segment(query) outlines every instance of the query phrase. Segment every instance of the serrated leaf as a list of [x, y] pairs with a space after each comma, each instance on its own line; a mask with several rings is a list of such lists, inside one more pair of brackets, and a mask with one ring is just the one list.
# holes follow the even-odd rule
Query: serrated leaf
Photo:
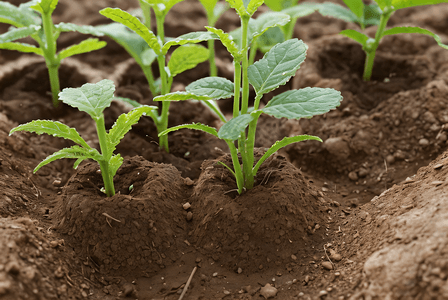
[[122, 158], [120, 154], [115, 154], [117, 155], [113, 155], [109, 161], [109, 173], [112, 178], [113, 178], [120, 167], [123, 163], [124, 159]]
[[49, 14], [51, 15], [57, 6], [58, 0], [38, 0], [36, 4], [29, 7], [43, 14], [44, 13]]
[[[137, 63], [145, 65], [149, 65], [153, 62], [150, 60], [152, 55], [156, 59], [156, 55], [153, 49], [152, 50], [144, 39], [136, 33], [124, 25], [123, 24], [114, 22], [106, 25], [101, 25], [96, 27], [96, 28], [119, 44], [135, 59]], [[152, 53], [145, 53], [150, 52]], [[154, 55], [150, 54], [153, 53]]]
[[209, 59], [209, 50], [201, 45], [192, 45], [185, 45], [181, 46], [174, 50], [172, 54], [168, 63], [168, 67], [170, 71], [170, 75], [172, 78], [181, 73], [185, 71], [194, 68], [199, 64]]
[[392, 35], [404, 33], [412, 33], [423, 34], [428, 35], [434, 38], [438, 45], [445, 49], [448, 49], [448, 45], [443, 44], [441, 38], [436, 34], [426, 29], [425, 29], [418, 27], [394, 27], [383, 32], [383, 36], [390, 35]]
[[226, 48], [229, 53], [231, 54], [234, 59], [238, 61], [241, 60], [242, 55], [239, 50], [237, 46], [230, 35], [219, 29], [212, 27], [208, 26], [204, 26], [207, 30], [216, 34], [221, 42]]
[[185, 88], [187, 92], [200, 96], [207, 96], [215, 100], [229, 98], [234, 95], [234, 86], [233, 82], [225, 78], [219, 77], [208, 77], [197, 80], [190, 84]]
[[255, 24], [256, 26], [254, 32], [251, 34], [253, 34], [252, 38], [248, 39], [250, 40], [254, 39], [260, 36], [264, 33], [270, 28], [279, 26], [283, 26], [289, 23], [291, 19], [290, 19], [289, 15], [284, 13], [278, 12], [268, 12], [261, 15], [255, 20]]
[[299, 135], [301, 136], [287, 137], [286, 137], [279, 141], [276, 141], [264, 154], [258, 161], [252, 170], [253, 175], [255, 176], [258, 171], [259, 168], [264, 161], [280, 149], [290, 144], [307, 140], [314, 140], [322, 142], [322, 141], [319, 137], [307, 135]]
[[285, 9], [288, 8], [296, 6], [298, 2], [298, 0], [265, 0], [264, 2], [271, 10], [276, 11], [280, 11]]
[[243, 0], [226, 0], [229, 4], [231, 8], [235, 9], [239, 16], [242, 17], [248, 15], [246, 8], [244, 4]]
[[43, 120], [35, 120], [28, 123], [22, 124], [12, 129], [9, 134], [11, 134], [17, 131], [25, 131], [32, 132], [38, 134], [46, 134], [51, 135], [55, 137], [59, 137], [70, 140], [88, 149], [92, 148], [84, 141], [84, 140], [75, 129], [68, 126], [62, 123], [57, 121]]
[[396, 10], [404, 8], [412, 7], [416, 6], [431, 5], [443, 3], [448, 3], [447, 0], [392, 0], [390, 5], [393, 6], [394, 10]]
[[149, 106], [143, 105], [137, 108], [136, 108], [125, 114], [121, 114], [116, 121], [112, 127], [109, 131], [108, 136], [109, 147], [108, 148], [109, 154], [113, 153], [115, 149], [116, 145], [118, 145], [122, 138], [131, 130], [132, 126], [136, 124], [140, 119], [142, 115], [149, 114], [153, 110], [158, 108], [154, 106]]
[[19, 51], [25, 53], [34, 53], [43, 56], [43, 50], [32, 45], [24, 43], [8, 42], [6, 43], [0, 43], [0, 49], [13, 50]]
[[319, 5], [319, 13], [325, 16], [331, 17], [346, 21], [347, 22], [359, 22], [359, 20], [357, 16], [352, 12], [349, 9], [337, 4], [329, 2], [325, 2]]
[[341, 92], [328, 88], [314, 88], [308, 87], [298, 90], [289, 90], [273, 97], [262, 110], [265, 113], [273, 116], [277, 118], [282, 118], [295, 119], [308, 118], [317, 115], [323, 114], [339, 106], [342, 99]]
[[60, 60], [64, 59], [65, 58], [79, 54], [85, 53], [100, 49], [106, 46], [108, 44], [104, 41], [101, 41], [95, 38], [96, 39], [87, 39], [78, 44], [74, 45], [71, 46], [59, 52], [58, 56]]
[[223, 125], [218, 132], [218, 137], [225, 140], [232, 141], [236, 140], [241, 136], [242, 132], [246, 129], [249, 124], [254, 118], [251, 114], [244, 114], [237, 117], [233, 118]]
[[348, 8], [350, 9], [353, 14], [357, 16], [358, 19], [362, 19], [364, 15], [364, 4], [362, 0], [343, 0], [343, 1]]
[[369, 36], [366, 35], [355, 30], [349, 29], [348, 29], [340, 32], [340, 34], [350, 38], [364, 46], [365, 46], [368, 40], [369, 40]]
[[307, 16], [313, 13], [319, 9], [320, 5], [319, 3], [313, 3], [303, 2], [301, 4], [287, 8], [281, 11], [281, 12], [289, 15], [291, 19], [296, 19], [302, 17]]
[[198, 32], [191, 32], [180, 36], [174, 39], [172, 39], [165, 43], [165, 44], [162, 49], [162, 53], [166, 54], [170, 48], [171, 47], [175, 45], [195, 44], [203, 41], [219, 39], [217, 35], [210, 32], [202, 31]]
[[115, 88], [113, 81], [106, 79], [94, 84], [87, 83], [78, 88], [66, 88], [61, 92], [59, 94], [59, 99], [63, 101], [64, 103], [87, 113], [95, 120], [98, 120], [103, 117], [103, 112], [105, 108], [109, 107], [113, 99]]
[[41, 26], [33, 25], [29, 25], [31, 26], [17, 28], [13, 28], [8, 31], [7, 32], [0, 35], [0, 43], [5, 43], [14, 41], [23, 38], [27, 37], [37, 32], [41, 29]]
[[260, 60], [248, 67], [248, 77], [249, 81], [255, 89], [257, 94], [264, 94], [273, 90], [282, 85], [286, 84], [299, 68], [301, 64], [305, 60], [307, 47], [301, 40], [296, 39], [292, 39], [276, 45]]
[[176, 4], [185, 0], [142, 0], [152, 6], [155, 12], [161, 14], [166, 15], [171, 8]]
[[100, 153], [95, 149], [87, 149], [76, 145], [69, 148], [65, 148], [58, 151], [52, 154], [47, 157], [35, 167], [33, 173], [36, 173], [41, 167], [50, 163], [56, 160], [64, 158], [72, 158], [77, 159], [75, 166], [79, 165], [79, 160], [90, 159], [97, 161], [99, 161], [103, 159]]
[[160, 137], [174, 131], [187, 128], [187, 129], [200, 130], [218, 137], [218, 133], [215, 128], [202, 124], [198, 123], [195, 123], [191, 124], [187, 124], [171, 127], [161, 132], [160, 132], [158, 136]]
[[264, 0], [251, 0], [247, 6], [246, 10], [250, 17], [251, 16], [257, 11], [257, 10], [264, 2]]
[[186, 92], [173, 92], [167, 94], [158, 96], [153, 98], [153, 101], [174, 101], [193, 100], [197, 100], [201, 101], [206, 100], [212, 100], [214, 99], [208, 96], [201, 96]]
[[151, 31], [142, 23], [141, 23], [139, 19], [124, 11], [118, 8], [106, 8], [102, 10], [101, 9], [100, 13], [105, 16], [109, 18], [126, 26], [135, 32], [144, 39], [150, 48], [154, 50], [157, 54], [161, 54], [161, 50], [162, 46], [160, 44], [158, 39], [155, 34]]
[[0, 22], [12, 25], [16, 27], [23, 27], [31, 25], [40, 25], [41, 21], [31, 9], [23, 7], [19, 7], [15, 6], [8, 2], [0, 1]]
[[58, 31], [63, 32], [77, 32], [85, 34], [90, 34], [96, 36], [103, 36], [104, 34], [100, 29], [99, 31], [98, 27], [94, 27], [89, 25], [79, 25], [71, 23], [65, 23], [61, 22], [61, 23], [55, 25], [55, 29]]

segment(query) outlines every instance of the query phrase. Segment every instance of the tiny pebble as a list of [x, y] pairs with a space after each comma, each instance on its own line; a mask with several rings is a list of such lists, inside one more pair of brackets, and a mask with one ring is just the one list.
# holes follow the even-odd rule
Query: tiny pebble
[[191, 206], [192, 205], [188, 202], [187, 201], [184, 205], [183, 203], [183, 208], [184, 210], [188, 210]]
[[358, 172], [358, 176], [362, 178], [366, 177], [369, 173], [369, 170], [364, 168], [360, 168]]
[[275, 297], [278, 291], [277, 289], [268, 283], [265, 286], [260, 289], [260, 294], [266, 299]]
[[337, 277], [341, 275], [341, 273], [339, 272], [335, 272], [334, 276], [335, 275]]
[[332, 290], [331, 286], [330, 288], [329, 286], [326, 290], [327, 292], [331, 292]]
[[319, 292], [319, 297], [322, 297], [327, 295], [329, 293], [327, 291], [323, 290]]
[[386, 162], [389, 164], [393, 164], [395, 161], [395, 157], [392, 155], [388, 155], [386, 158]]
[[56, 186], [56, 187], [61, 185], [62, 181], [61, 183], [61, 180], [54, 180], [52, 184], [54, 185], [52, 186]]
[[419, 140], [419, 144], [422, 146], [427, 146], [429, 145], [429, 141], [426, 139], [424, 138]]
[[296, 260], [297, 260], [297, 256], [293, 255], [291, 255], [291, 259]]
[[232, 293], [230, 291], [226, 290], [225, 290], [222, 292], [226, 295], [230, 295]]
[[348, 174], [349, 179], [353, 181], [357, 181], [358, 180], [358, 176], [356, 172], [353, 171]]
[[326, 269], [328, 270], [332, 270], [333, 268], [333, 264], [332, 266], [331, 262], [327, 261], [323, 261], [325, 262], [322, 262], [322, 266]]
[[218, 276], [218, 272], [216, 272], [212, 274], [213, 277], [217, 277]]
[[187, 221], [191, 221], [193, 217], [193, 213], [191, 211], [189, 212], [188, 212], [186, 217]]
[[81, 293], [82, 297], [87, 298], [88, 296], [87, 292], [85, 292], [84, 289]]
[[237, 273], [240, 274], [243, 272], [242, 268], [238, 268]]

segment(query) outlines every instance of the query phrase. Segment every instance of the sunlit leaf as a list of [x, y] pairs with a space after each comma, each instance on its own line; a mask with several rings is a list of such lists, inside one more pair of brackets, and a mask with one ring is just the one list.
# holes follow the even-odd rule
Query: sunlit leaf
[[207, 78], [202, 78], [193, 82], [186, 87], [186, 91], [199, 96], [207, 96], [215, 100], [220, 99], [231, 98], [234, 94], [234, 84], [229, 80], [225, 78], [219, 77], [205, 77]]
[[170, 132], [176, 131], [181, 129], [185, 129], [185, 128], [203, 131], [207, 133], [211, 134], [217, 137], [218, 137], [218, 133], [215, 128], [202, 124], [198, 123], [194, 123], [192, 124], [188, 124], [180, 125], [168, 128], [169, 129], [162, 131], [163, 132], [159, 133], [159, 137], [167, 134]]
[[233, 118], [223, 125], [218, 132], [218, 137], [221, 139], [232, 141], [236, 140], [241, 136], [242, 132], [246, 129], [249, 124], [254, 118], [251, 114], [244, 114], [237, 117]]
[[171, 77], [175, 77], [176, 75], [193, 68], [199, 64], [209, 59], [209, 50], [201, 45], [185, 45], [181, 46], [174, 50], [172, 54], [168, 63], [168, 69], [169, 67]]
[[58, 55], [59, 59], [61, 60], [67, 57], [89, 52], [100, 49], [106, 46], [107, 43], [104, 41], [99, 41], [99, 40], [95, 38], [96, 39], [87, 39], [78, 44], [74, 45], [71, 46], [61, 51]]

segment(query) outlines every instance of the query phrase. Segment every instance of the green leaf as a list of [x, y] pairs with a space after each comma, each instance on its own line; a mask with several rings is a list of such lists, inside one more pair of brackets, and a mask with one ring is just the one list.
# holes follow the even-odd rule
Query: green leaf
[[257, 38], [257, 44], [258, 48], [261, 52], [266, 53], [272, 49], [272, 47], [276, 45], [285, 41], [285, 36], [282, 30], [283, 29], [277, 28], [279, 27], [275, 27], [267, 30], [264, 34]]
[[123, 159], [120, 154], [115, 154], [117, 155], [113, 155], [109, 161], [109, 173], [112, 178], [113, 178], [120, 167], [123, 163], [124, 160]]
[[235, 9], [238, 14], [240, 17], [247, 16], [248, 14], [245, 7], [243, 0], [226, 0], [229, 4], [231, 8]]
[[184, 0], [142, 0], [152, 6], [156, 14], [166, 15], [171, 8], [176, 4], [183, 1]]
[[144, 39], [151, 49], [153, 49], [157, 54], [161, 54], [161, 50], [162, 46], [160, 44], [158, 39], [154, 33], [147, 28], [144, 24], [139, 21], [139, 19], [124, 11], [118, 8], [106, 8], [102, 10], [101, 9], [100, 13], [105, 16], [109, 18], [126, 26], [135, 32]]
[[103, 36], [104, 34], [103, 32], [96, 27], [91, 26], [87, 25], [79, 25], [71, 23], [65, 23], [61, 22], [61, 23], [55, 25], [55, 29], [58, 31], [63, 32], [77, 32], [85, 34], [90, 34], [96, 36]]
[[301, 40], [296, 39], [292, 39], [276, 45], [260, 60], [248, 67], [248, 77], [249, 81], [254, 87], [257, 94], [264, 94], [273, 90], [289, 81], [292, 76], [294, 76], [300, 65], [305, 59], [307, 47]]
[[185, 88], [187, 92], [191, 93], [198, 96], [206, 96], [216, 100], [221, 99], [225, 99], [234, 96], [234, 84], [229, 80], [225, 78], [219, 77], [208, 77], [197, 80], [190, 84]]
[[436, 34], [426, 29], [425, 29], [418, 27], [395, 27], [390, 29], [383, 32], [383, 36], [390, 35], [392, 35], [404, 33], [415, 33], [428, 35], [434, 38], [438, 45], [445, 49], [448, 49], [448, 45], [443, 44], [441, 38]]
[[246, 10], [249, 15], [252, 16], [257, 10], [264, 2], [264, 0], [251, 0], [247, 6], [247, 8]]
[[43, 50], [40, 48], [38, 48], [33, 45], [22, 43], [10, 42], [6, 42], [8, 43], [1, 43], [0, 45], [0, 49], [13, 50], [19, 51], [25, 53], [34, 53], [43, 56]]
[[313, 13], [319, 9], [321, 4], [315, 3], [302, 2], [301, 4], [287, 8], [281, 11], [281, 12], [289, 15], [292, 20], [302, 17], [307, 16]]
[[135, 59], [138, 64], [149, 65], [153, 62], [151, 60], [150, 62], [151, 56], [156, 58], [155, 52], [150, 48], [145, 40], [135, 32], [131, 30], [123, 24], [114, 22], [106, 25], [102, 25], [95, 27], [100, 31], [112, 39], [119, 44]]
[[38, 0], [35, 5], [29, 7], [43, 14], [52, 14], [56, 7], [58, 2], [58, 0]]
[[109, 131], [108, 136], [108, 142], [110, 143], [108, 149], [110, 155], [114, 150], [126, 133], [130, 131], [133, 125], [137, 123], [140, 119], [142, 115], [148, 114], [153, 110], [158, 108], [154, 106], [149, 106], [143, 105], [137, 108], [136, 108], [125, 114], [121, 114], [116, 121], [112, 127]]
[[97, 161], [99, 161], [103, 159], [100, 153], [95, 149], [90, 148], [90, 149], [83, 148], [76, 145], [69, 148], [65, 148], [58, 151], [54, 153], [47, 157], [35, 167], [33, 173], [36, 173], [41, 167], [46, 165], [58, 159], [67, 158], [73, 158], [78, 160], [74, 163], [76, 168], [79, 164], [79, 160], [90, 159]]
[[207, 11], [213, 11], [214, 8], [218, 2], [218, 0], [199, 0], [200, 2], [204, 7]]
[[219, 29], [213, 27], [207, 26], [205, 26], [206, 29], [211, 32], [215, 33], [219, 38], [222, 44], [226, 47], [227, 51], [231, 54], [233, 58], [237, 61], [241, 60], [242, 56], [242, 55], [237, 46], [230, 35]]
[[346, 8], [340, 5], [334, 3], [328, 2], [323, 2], [319, 7], [319, 13], [325, 16], [331, 17], [343, 20], [347, 22], [358, 22], [360, 21], [356, 15], [353, 12]]
[[265, 0], [264, 2], [271, 10], [276, 11], [280, 11], [284, 9], [296, 6], [298, 2], [298, 0]]
[[218, 133], [215, 128], [202, 124], [198, 123], [194, 123], [192, 124], [187, 124], [171, 127], [161, 132], [158, 136], [160, 137], [174, 131], [187, 128], [189, 129], [200, 130], [218, 137]]
[[10, 131], [9, 135], [17, 131], [27, 131], [32, 132], [38, 134], [46, 134], [51, 135], [55, 137], [59, 137], [70, 140], [88, 149], [92, 148], [84, 141], [84, 140], [75, 129], [68, 126], [62, 123], [57, 121], [43, 120], [35, 120], [28, 123], [20, 125], [14, 128]]
[[63, 101], [64, 103], [87, 113], [95, 120], [100, 120], [103, 116], [103, 112], [105, 108], [109, 107], [113, 99], [115, 88], [113, 81], [105, 79], [95, 84], [87, 83], [78, 88], [66, 88], [61, 92], [59, 94], [59, 99]]
[[308, 87], [298, 90], [289, 90], [273, 97], [262, 110], [265, 113], [273, 116], [277, 118], [299, 119], [304, 118], [309, 118], [313, 116], [323, 114], [339, 106], [342, 99], [341, 92], [328, 88], [314, 88]]
[[447, 3], [447, 0], [392, 0], [391, 2], [391, 6], [393, 6], [394, 10], [396, 10], [404, 8], [412, 7], [416, 6], [431, 5], [443, 3]]
[[350, 38], [359, 43], [363, 46], [365, 46], [370, 38], [366, 35], [355, 30], [349, 29], [348, 29], [340, 32], [340, 34]]
[[207, 100], [213, 100], [213, 98], [208, 96], [204, 96], [196, 95], [192, 93], [184, 92], [174, 92], [158, 96], [153, 98], [153, 101], [173, 101], [194, 100], [200, 100], [198, 101]]
[[253, 35], [251, 39], [249, 39], [250, 41], [260, 36], [270, 28], [279, 26], [283, 26], [289, 23], [291, 19], [290, 18], [288, 14], [277, 12], [268, 12], [259, 16], [255, 21], [255, 25], [256, 27], [254, 32], [252, 33]]
[[356, 15], [358, 19], [362, 19], [364, 15], [364, 4], [362, 0], [343, 0], [343, 1], [348, 8], [350, 9], [352, 13]]
[[233, 118], [223, 125], [218, 132], [218, 137], [225, 140], [229, 141], [233, 141], [238, 139], [249, 124], [254, 118], [251, 114], [244, 114], [237, 117]]
[[165, 44], [162, 49], [162, 53], [166, 54], [170, 48], [171, 47], [175, 45], [195, 44], [203, 41], [219, 39], [217, 35], [210, 32], [201, 31], [199, 32], [191, 32], [180, 36], [165, 43]]
[[12, 25], [16, 27], [23, 27], [33, 25], [41, 25], [41, 19], [35, 14], [33, 10], [23, 7], [17, 7], [9, 3], [10, 2], [0, 1], [0, 22]]
[[23, 38], [27, 37], [38, 32], [41, 28], [41, 26], [33, 25], [29, 25], [31, 26], [17, 28], [13, 28], [8, 31], [7, 32], [0, 35], [0, 43], [5, 43], [14, 41]]
[[229, 7], [226, 3], [222, 2], [218, 2], [213, 11], [213, 18], [209, 20], [209, 25], [215, 26], [214, 25], [222, 14], [226, 11], [227, 11]]
[[59, 52], [58, 57], [61, 60], [67, 57], [73, 56], [79, 54], [85, 53], [100, 49], [106, 46], [107, 43], [104, 41], [99, 41], [99, 40], [95, 38], [96, 39], [89, 39], [85, 40], [78, 44], [74, 45], [71, 46]]
[[209, 50], [201, 45], [192, 45], [185, 45], [181, 46], [174, 50], [168, 63], [168, 67], [170, 71], [170, 75], [172, 78], [181, 73], [185, 71], [194, 68], [199, 64], [209, 59]]
[[257, 174], [258, 170], [263, 162], [272, 155], [280, 149], [290, 144], [307, 140], [314, 140], [322, 142], [322, 141], [319, 137], [307, 135], [299, 135], [301, 136], [287, 137], [284, 138], [280, 141], [275, 142], [268, 150], [258, 161], [254, 167], [253, 166], [252, 172], [254, 176]]
[[375, 25], [379, 25], [382, 12], [378, 5], [375, 3], [369, 5], [365, 5], [364, 10], [364, 24], [367, 25], [371, 26]]

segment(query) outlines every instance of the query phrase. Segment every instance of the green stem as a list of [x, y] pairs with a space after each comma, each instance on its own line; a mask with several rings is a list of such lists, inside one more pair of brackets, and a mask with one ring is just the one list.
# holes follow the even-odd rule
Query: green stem
[[288, 26], [287, 29], [285, 37], [285, 40], [287, 40], [291, 39], [294, 33], [295, 25], [297, 21], [298, 18], [293, 18], [287, 26]]
[[242, 48], [244, 51], [242, 62], [242, 95], [241, 114], [246, 114], [248, 109], [249, 85], [247, 73], [248, 73], [248, 57], [247, 53], [248, 39], [248, 28], [250, 17], [243, 16], [241, 20], [242, 28]]
[[246, 149], [248, 156], [248, 168], [246, 178], [246, 186], [249, 190], [253, 187], [254, 183], [254, 178], [256, 174], [256, 173], [253, 172], [254, 162], [255, 161], [254, 156], [254, 152], [255, 140], [256, 130], [258, 119], [261, 114], [261, 112], [257, 114], [253, 114], [254, 119], [249, 123], [248, 136], [248, 138], [246, 142]]
[[51, 13], [42, 13], [43, 27], [46, 41], [45, 46], [43, 50], [45, 59], [49, 74], [49, 78], [51, 87], [52, 95], [52, 99], [54, 107], [57, 107], [59, 103], [58, 95], [60, 90], [60, 85], [59, 81], [58, 70], [60, 65], [60, 61], [56, 55], [56, 42], [54, 36], [54, 27], [53, 22], [51, 17]]
[[112, 155], [109, 151], [107, 144], [107, 136], [105, 126], [104, 117], [99, 118], [101, 119], [95, 120], [96, 124], [97, 133], [98, 135], [101, 153], [103, 157], [103, 160], [99, 161], [102, 176], [105, 190], [107, 196], [110, 197], [115, 195], [115, 191], [114, 186], [113, 179], [109, 172], [109, 162]]
[[242, 172], [238, 157], [238, 151], [233, 142], [234, 141], [227, 141], [228, 147], [229, 147], [232, 160], [234, 168], [234, 172], [236, 179], [238, 190], [239, 195], [243, 192], [244, 186], [244, 181], [243, 172]]
[[241, 81], [241, 66], [239, 62], [235, 61], [234, 62], [234, 67], [235, 71], [234, 76], [234, 99], [233, 112], [233, 116], [234, 118], [238, 116], [240, 111], [239, 108], [240, 97]]
[[207, 41], [209, 53], [210, 77], [216, 77], [218, 74], [217, 65], [216, 67], [215, 58], [214, 40], [209, 40]]
[[251, 65], [254, 63], [256, 55], [258, 48], [258, 46], [257, 39], [254, 39], [253, 41], [250, 49], [249, 60], [248, 64]]
[[147, 28], [151, 30], [151, 18], [150, 5], [142, 0], [139, 0], [140, 6], [142, 10], [144, 19], [144, 24]]
[[372, 74], [373, 66], [377, 48], [382, 37], [388, 21], [393, 13], [393, 9], [388, 8], [386, 7], [383, 12], [380, 19], [380, 23], [377, 29], [374, 42], [370, 45], [367, 45], [366, 54], [365, 66], [363, 76], [363, 81], [370, 81]]

